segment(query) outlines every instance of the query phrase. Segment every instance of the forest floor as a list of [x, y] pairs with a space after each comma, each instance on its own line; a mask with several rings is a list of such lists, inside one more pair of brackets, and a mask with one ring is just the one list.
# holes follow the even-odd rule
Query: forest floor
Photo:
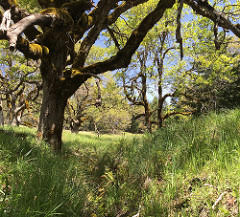
[[35, 137], [35, 130], [25, 127], [0, 129], [0, 217], [45, 217], [54, 216], [77, 217], [103, 217], [152, 216], [156, 217], [173, 216], [240, 216], [240, 110], [232, 110], [217, 114], [213, 113], [189, 120], [173, 122], [166, 127], [152, 134], [138, 135], [127, 134], [117, 135], [97, 135], [85, 132], [76, 134], [65, 132], [63, 136], [64, 146], [62, 154], [54, 154], [48, 146]]

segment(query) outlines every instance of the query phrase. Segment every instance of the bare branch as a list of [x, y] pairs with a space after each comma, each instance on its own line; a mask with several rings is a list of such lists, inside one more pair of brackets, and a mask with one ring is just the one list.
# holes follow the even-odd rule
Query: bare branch
[[[10, 9], [11, 13], [11, 17], [14, 22], [14, 23], [18, 23], [17, 22], [25, 17], [29, 16], [29, 13], [28, 13], [24, 10], [20, 8], [16, 5], [15, 6], [14, 1], [12, 1], [0, 0], [0, 6], [6, 11]], [[39, 33], [40, 35], [40, 33], [33, 25], [26, 30], [25, 29], [24, 33], [30, 41], [34, 40]]]
[[[130, 86], [126, 85], [125, 75], [123, 75], [122, 78], [123, 83], [123, 87], [124, 93], [126, 97], [129, 101], [130, 102], [134, 105], [142, 106], [144, 105], [142, 101], [141, 100], [137, 100], [135, 96], [133, 94], [133, 89], [134, 89], [133, 85]], [[128, 89], [130, 89], [130, 94], [128, 90]]]
[[120, 16], [122, 14], [131, 8], [143, 3], [147, 2], [149, 0], [129, 0], [124, 2], [119, 6], [109, 15], [107, 23], [109, 24], [107, 25], [110, 25], [114, 23], [115, 23], [115, 22]]
[[24, 18], [15, 24], [10, 27], [7, 31], [6, 35], [9, 40], [10, 45], [10, 49], [15, 49], [17, 42], [18, 36], [27, 29], [32, 26], [41, 24], [44, 25], [50, 25], [53, 21], [54, 17], [52, 15], [46, 14], [42, 14], [36, 13], [38, 14], [33, 14], [29, 16]]
[[172, 50], [176, 49], [176, 47], [171, 47], [167, 49], [166, 49], [164, 53], [163, 54], [162, 59], [166, 59], [165, 58], [168, 52], [170, 52]]
[[117, 39], [116, 38], [113, 31], [110, 27], [107, 27], [107, 29], [111, 37], [114, 42], [115, 45], [118, 49], [119, 51], [121, 49]]
[[[100, 16], [98, 20], [97, 18], [95, 25], [90, 30], [87, 35], [83, 40], [81, 44], [81, 46], [77, 56], [74, 61], [73, 66], [74, 68], [78, 68], [83, 66], [85, 62], [91, 48], [97, 39], [101, 31], [105, 28], [106, 28], [106, 17], [107, 17], [115, 2], [116, 1], [109, 0], [105, 0], [105, 4], [102, 4], [98, 7], [102, 9], [98, 12], [98, 16]], [[101, 2], [100, 0], [99, 5]]]

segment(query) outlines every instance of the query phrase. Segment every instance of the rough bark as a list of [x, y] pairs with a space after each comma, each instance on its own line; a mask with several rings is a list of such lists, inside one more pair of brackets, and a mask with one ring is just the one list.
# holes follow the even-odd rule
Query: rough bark
[[[62, 141], [62, 133], [64, 117], [64, 112], [67, 102], [69, 95], [66, 94], [66, 90], [62, 86], [62, 79], [66, 61], [67, 59], [67, 47], [69, 38], [64, 33], [55, 31], [51, 33], [52, 35], [52, 42], [50, 51], [49, 56], [43, 58], [41, 63], [40, 70], [42, 76], [43, 84], [43, 96], [40, 116], [38, 129], [42, 134], [44, 140], [50, 144], [54, 151], [61, 151]], [[43, 41], [43, 45], [49, 43], [47, 38], [46, 41]]]
[[0, 126], [4, 126], [4, 120], [3, 109], [2, 102], [0, 99]]
[[29, 16], [24, 18], [17, 23], [11, 26], [6, 33], [6, 35], [9, 41], [10, 45], [10, 49], [16, 47], [18, 36], [26, 29], [27, 29], [32, 26], [42, 24], [48, 25], [53, 21], [53, 17], [49, 16], [51, 15], [35, 14], [33, 14]]
[[43, 89], [44, 99], [42, 103], [41, 114], [41, 118], [40, 122], [42, 126], [41, 127], [43, 131], [42, 134], [44, 140], [51, 145], [52, 149], [56, 151], [60, 151], [61, 150], [62, 142], [62, 134], [64, 115], [64, 110], [67, 102], [67, 98], [62, 98], [61, 92], [53, 88], [55, 87], [50, 87], [46, 84], [45, 83]]
[[[41, 134], [44, 140], [51, 146], [53, 150], [58, 151], [62, 150], [61, 149], [62, 143], [62, 133], [64, 117], [64, 111], [67, 101], [67, 97], [63, 95], [63, 92], [59, 87], [58, 81], [56, 81], [50, 80], [45, 78], [44, 80], [43, 78], [43, 96], [40, 114], [38, 130]], [[47, 63], [43, 63], [41, 64], [45, 64]]]

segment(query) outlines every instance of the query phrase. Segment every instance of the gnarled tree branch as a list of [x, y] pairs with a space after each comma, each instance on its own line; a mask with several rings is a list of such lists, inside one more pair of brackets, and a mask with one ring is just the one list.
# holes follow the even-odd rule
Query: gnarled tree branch
[[[29, 16], [29, 13], [28, 13], [24, 10], [18, 7], [18, 5], [15, 5], [13, 1], [12, 1], [11, 5], [8, 0], [0, 0], [0, 5], [5, 11], [10, 10], [11, 12], [11, 16], [14, 23], [18, 23], [17, 22], [25, 17]], [[24, 33], [29, 40], [31, 41], [35, 39], [38, 34], [40, 34], [40, 32], [33, 26], [30, 27], [24, 31]]]
[[10, 49], [14, 49], [16, 47], [17, 41], [19, 35], [30, 27], [34, 26], [35, 25], [41, 25], [39, 24], [46, 25], [50, 25], [53, 21], [54, 17], [51, 15], [46, 14], [42, 14], [36, 13], [24, 18], [9, 28], [6, 33], [6, 36], [9, 41], [10, 45]]
[[133, 31], [124, 48], [119, 51], [116, 55], [105, 61], [96, 63], [92, 65], [85, 67], [77, 69], [81, 72], [72, 78], [71, 81], [67, 85], [70, 91], [69, 93], [71, 96], [74, 91], [79, 85], [91, 76], [84, 74], [90, 72], [94, 74], [99, 74], [104, 72], [121, 68], [126, 68], [129, 64], [133, 55], [148, 32], [162, 17], [165, 11], [173, 6], [176, 0], [160, 0], [156, 8], [150, 13], [145, 17], [138, 27]]

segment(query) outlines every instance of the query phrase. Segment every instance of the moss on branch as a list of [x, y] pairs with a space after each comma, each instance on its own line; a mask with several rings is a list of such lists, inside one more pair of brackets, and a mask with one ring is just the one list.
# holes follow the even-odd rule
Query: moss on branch
[[26, 39], [22, 38], [19, 38], [17, 42], [17, 49], [21, 51], [26, 57], [27, 58], [35, 59], [36, 60], [40, 58], [48, 55], [49, 53], [49, 49], [45, 46], [44, 46], [37, 44], [33, 43], [29, 43]]

